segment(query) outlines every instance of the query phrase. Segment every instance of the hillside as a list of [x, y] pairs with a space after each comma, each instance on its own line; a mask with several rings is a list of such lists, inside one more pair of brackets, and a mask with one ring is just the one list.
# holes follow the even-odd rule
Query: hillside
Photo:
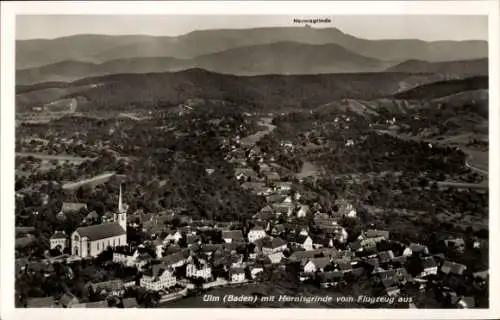
[[337, 44], [331, 44], [313, 45], [294, 42], [278, 42], [270, 44], [242, 47], [211, 54], [200, 56], [194, 59], [194, 66], [215, 72], [239, 75], [280, 74], [304, 74], [361, 72], [382, 71], [384, 67], [393, 63], [363, 56], [348, 50]]
[[[17, 95], [17, 112], [28, 111], [38, 104], [48, 103], [58, 99], [73, 98], [79, 97], [81, 101], [87, 101], [78, 105], [78, 110], [119, 110], [139, 108], [165, 108], [183, 103], [190, 99], [222, 100], [259, 109], [302, 108], [313, 108], [334, 100], [348, 98], [369, 100], [392, 95], [398, 92], [403, 88], [412, 87], [431, 82], [447, 79], [446, 75], [432, 74], [374, 73], [356, 74], [284, 75], [273, 75], [246, 77], [219, 74], [200, 69], [192, 69], [174, 73], [120, 74], [82, 79], [63, 86], [58, 82], [53, 89], [38, 83], [36, 86], [44, 89], [30, 91], [24, 86], [20, 88], [26, 92]], [[50, 92], [49, 98], [45, 93], [41, 99], [37, 93], [40, 92]]]
[[416, 60], [409, 60], [397, 65], [389, 67], [386, 71], [391, 72], [418, 73], [440, 73], [464, 75], [472, 76], [477, 75], [488, 75], [488, 61], [487, 57], [482, 59], [464, 60], [456, 61], [436, 62], [432, 62]]
[[277, 28], [263, 28], [232, 30], [202, 30], [175, 37], [159, 37], [136, 35], [131, 36], [79, 35], [47, 40], [16, 40], [16, 69], [26, 69], [69, 60], [97, 63], [118, 59], [144, 57], [169, 57], [181, 59], [189, 59], [202, 55], [209, 54], [240, 47], [268, 44], [276, 42], [298, 42], [306, 44], [337, 44], [348, 50], [364, 56], [381, 60], [402, 61], [413, 59], [429, 61], [445, 61], [483, 58], [488, 56], [488, 45], [486, 41], [445, 41], [427, 42], [413, 39], [375, 40], [361, 39], [345, 33], [336, 28], [275, 27]]
[[479, 76], [477, 77], [472, 77], [464, 79], [460, 79], [445, 81], [441, 81], [425, 84], [394, 95], [395, 98], [400, 99], [432, 99], [447, 96], [461, 92], [484, 89], [488, 89], [488, 76]]
[[237, 75], [292, 74], [336, 73], [381, 71], [393, 63], [362, 56], [348, 50], [336, 44], [314, 45], [292, 42], [278, 42], [270, 44], [251, 46], [227, 50], [190, 59], [160, 58], [139, 58], [111, 60], [100, 64], [74, 61], [65, 61], [37, 68], [18, 70], [16, 74], [16, 84], [29, 84], [50, 81], [72, 81], [86, 77], [108, 75], [118, 73], [142, 73], [179, 71], [191, 68], [200, 68], [220, 73], [225, 73]]

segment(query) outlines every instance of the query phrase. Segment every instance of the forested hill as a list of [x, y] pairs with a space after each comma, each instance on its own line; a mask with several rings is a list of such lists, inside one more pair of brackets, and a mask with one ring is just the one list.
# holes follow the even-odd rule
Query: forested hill
[[[48, 103], [59, 99], [72, 98], [79, 98], [78, 111], [93, 109], [109, 109], [120, 110], [130, 108], [154, 108], [181, 104], [190, 99], [221, 100], [239, 104], [252, 105], [260, 108], [271, 109], [286, 107], [312, 108], [334, 100], [350, 98], [369, 100], [392, 95], [406, 88], [411, 88], [424, 84], [447, 79], [446, 75], [434, 74], [376, 73], [356, 74], [286, 75], [272, 75], [247, 77], [218, 74], [201, 69], [191, 69], [186, 71], [171, 73], [130, 74], [118, 74], [100, 77], [87, 78], [64, 85], [55, 82], [55, 91], [46, 86], [38, 84], [44, 94], [41, 100], [34, 90], [26, 94], [17, 94], [18, 106], [30, 107], [31, 97], [37, 97], [36, 103]], [[30, 88], [22, 86], [22, 90], [28, 92]]]
[[466, 91], [471, 91], [484, 89], [488, 89], [488, 76], [480, 76], [446, 81], [441, 81], [430, 83], [396, 94], [394, 98], [401, 99], [433, 99], [450, 95]]

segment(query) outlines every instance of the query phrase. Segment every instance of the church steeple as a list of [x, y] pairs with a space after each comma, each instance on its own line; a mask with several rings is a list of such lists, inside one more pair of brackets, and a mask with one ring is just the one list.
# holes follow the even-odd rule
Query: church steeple
[[115, 215], [115, 222], [118, 222], [122, 228], [126, 231], [127, 229], [127, 215], [126, 211], [127, 211], [123, 203], [122, 194], [122, 185], [120, 184], [119, 198], [118, 203], [118, 210], [116, 214]]
[[122, 185], [120, 184], [119, 198], [118, 205], [118, 213], [120, 213], [120, 214], [124, 212], [125, 211], [123, 206], [122, 193]]

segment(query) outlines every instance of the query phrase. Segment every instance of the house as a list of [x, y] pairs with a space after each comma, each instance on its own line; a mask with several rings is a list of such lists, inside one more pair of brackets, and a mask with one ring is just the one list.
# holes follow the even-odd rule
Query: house
[[330, 226], [323, 226], [317, 227], [321, 230], [328, 236], [332, 237], [337, 241], [341, 243], [346, 243], [346, 242], [348, 238], [348, 234], [346, 230], [342, 226], [338, 225], [332, 225]]
[[381, 279], [379, 280], [386, 280], [392, 278], [393, 278], [399, 282], [397, 283], [406, 283], [409, 277], [407, 270], [405, 268], [401, 268], [386, 270], [384, 270], [379, 267], [378, 267], [372, 272], [375, 274]]
[[271, 263], [272, 264], [276, 264], [280, 263], [284, 256], [282, 252], [275, 252], [277, 253], [272, 253], [267, 256]]
[[235, 169], [235, 176], [237, 180], [242, 181], [249, 181], [257, 178], [257, 174], [253, 169], [249, 168], [241, 168], [241, 167]]
[[412, 243], [407, 247], [405, 248], [403, 252], [403, 256], [410, 256], [414, 254], [422, 254], [427, 255], [429, 254], [429, 250], [427, 246], [419, 244], [413, 243]]
[[293, 242], [301, 247], [306, 250], [309, 251], [313, 250], [313, 242], [310, 236], [306, 235], [301, 235], [299, 234], [295, 239]]
[[273, 190], [269, 187], [264, 186], [258, 189], [254, 189], [254, 191], [257, 195], [266, 196], [270, 196], [273, 192]]
[[248, 241], [252, 243], [254, 243], [256, 240], [261, 239], [267, 236], [266, 232], [265, 231], [262, 227], [255, 227], [251, 229], [248, 234]]
[[281, 202], [283, 203], [276, 204], [272, 204], [273, 209], [276, 213], [276, 215], [282, 215], [291, 216], [293, 213], [294, 209], [294, 205], [290, 203]]
[[273, 195], [266, 196], [266, 201], [267, 203], [272, 205], [273, 204], [281, 203], [285, 201], [286, 200], [286, 196], [275, 194], [271, 194]]
[[447, 260], [443, 262], [443, 263], [440, 270], [445, 274], [448, 275], [448, 274], [461, 276], [467, 268], [465, 265], [453, 262]]
[[423, 270], [420, 274], [419, 277], [425, 277], [431, 275], [436, 275], [438, 270], [438, 266], [433, 257], [425, 257], [421, 259]]
[[280, 238], [273, 238], [272, 240], [264, 241], [262, 245], [262, 252], [267, 255], [272, 254], [277, 252], [281, 252], [287, 249], [287, 242]]
[[406, 264], [407, 258], [407, 256], [405, 256], [401, 255], [403, 256], [394, 257], [392, 260], [393, 266], [398, 267], [402, 267]]
[[315, 257], [315, 255], [317, 255], [321, 254], [321, 251], [317, 250], [315, 251], [296, 251], [292, 253], [289, 257], [289, 260], [293, 262], [307, 262], [307, 260], [308, 260]]
[[454, 238], [450, 239], [444, 240], [445, 246], [450, 249], [454, 250], [458, 252], [463, 252], [465, 249], [465, 243], [463, 238]]
[[112, 280], [103, 282], [95, 283], [90, 283], [89, 286], [93, 291], [94, 293], [107, 296], [122, 296], [125, 290], [124, 283], [122, 280], [118, 279], [116, 280]]
[[342, 259], [336, 259], [334, 260], [335, 264], [335, 269], [340, 272], [346, 273], [351, 271], [352, 269], [351, 260], [349, 259], [344, 258]]
[[287, 230], [283, 224], [276, 224], [276, 226], [275, 224], [271, 230], [271, 235], [275, 236], [279, 236], [280, 235]]
[[393, 252], [394, 251], [391, 250], [387, 251], [379, 252], [378, 256], [380, 263], [387, 263], [389, 262], [395, 257]]
[[381, 230], [369, 229], [371, 230], [368, 230], [362, 235], [363, 239], [370, 239], [376, 242], [379, 242], [383, 240], [389, 240], [389, 235], [390, 237], [389, 231]]
[[326, 266], [330, 264], [330, 259], [327, 257], [324, 257], [320, 258], [315, 258], [311, 259], [304, 265], [303, 269], [305, 273], [313, 273], [317, 271], [321, 271], [322, 272]]
[[122, 301], [123, 308], [138, 308], [139, 306], [137, 301], [135, 297], [131, 297], [133, 298], [124, 298]]
[[325, 288], [335, 286], [344, 281], [344, 274], [343, 272], [335, 271], [331, 271], [329, 272], [322, 272], [317, 275], [319, 281], [321, 286]]
[[79, 303], [79, 302], [78, 298], [71, 293], [65, 293], [59, 300], [59, 304], [65, 308], [70, 308], [74, 305]]
[[281, 178], [279, 174], [277, 172], [273, 171], [268, 171], [261, 174], [264, 176], [267, 183], [272, 183], [280, 180]]
[[186, 239], [187, 247], [189, 248], [196, 244], [200, 245], [202, 242], [202, 240], [200, 236], [192, 234], [188, 234], [186, 237]]
[[309, 206], [307, 205], [300, 205], [298, 209], [296, 214], [297, 218], [303, 218], [307, 216], [311, 211]]
[[222, 239], [223, 239], [225, 243], [242, 242], [244, 242], [244, 238], [241, 230], [225, 230], [223, 231], [222, 232]]
[[337, 199], [334, 203], [334, 210], [339, 216], [344, 217], [354, 218], [358, 215], [353, 205], [345, 199]]
[[256, 278], [258, 274], [262, 273], [264, 271], [262, 267], [259, 267], [253, 266], [248, 269], [250, 269], [250, 273], [253, 280], [254, 279]]
[[245, 272], [243, 268], [241, 268], [235, 267], [237, 268], [232, 268], [229, 270], [229, 274], [231, 282], [236, 283], [245, 281]]
[[400, 294], [400, 289], [398, 286], [399, 282], [393, 277], [388, 277], [390, 278], [386, 278], [382, 279], [382, 284], [384, 288], [384, 291], [387, 296], [392, 297], [396, 296]]
[[182, 237], [182, 234], [177, 229], [177, 231], [169, 233], [165, 238], [164, 241], [166, 243], [172, 243], [177, 244]]
[[26, 307], [29, 308], [50, 308], [58, 306], [54, 297], [50, 296], [51, 297], [32, 298], [28, 298], [26, 303]]
[[293, 183], [288, 181], [284, 182], [280, 181], [274, 183], [274, 190], [280, 193], [286, 193], [290, 191], [291, 191]]
[[212, 270], [210, 266], [206, 263], [200, 263], [197, 265], [194, 263], [189, 263], [186, 267], [186, 276], [188, 277], [199, 278], [208, 279], [212, 277]]
[[153, 243], [154, 249], [155, 247], [156, 258], [162, 258], [165, 248], [165, 244], [164, 246], [163, 241], [156, 239]]
[[115, 249], [113, 253], [113, 262], [117, 263], [121, 263], [125, 265], [126, 266], [134, 266], [137, 258], [138, 258], [139, 254], [138, 250], [131, 251], [126, 247], [120, 247]]
[[177, 281], [176, 277], [172, 269], [167, 266], [163, 264], [158, 264], [153, 266], [145, 272], [143, 276], [140, 280], [140, 286], [145, 288], [148, 290], [158, 291], [163, 289], [172, 287], [176, 285]]
[[162, 264], [167, 267], [170, 268], [174, 269], [178, 267], [182, 266], [192, 260], [191, 259], [191, 258], [188, 251], [184, 250], [184, 251], [179, 252], [168, 255], [162, 258]]
[[63, 231], [56, 231], [52, 237], [50, 239], [50, 248], [51, 250], [57, 248], [58, 248], [62, 251], [67, 247], [68, 243], [68, 238], [65, 232]]

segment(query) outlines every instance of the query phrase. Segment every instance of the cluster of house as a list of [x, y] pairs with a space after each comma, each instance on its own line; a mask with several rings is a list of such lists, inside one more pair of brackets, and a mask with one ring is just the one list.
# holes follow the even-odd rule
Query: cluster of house
[[[284, 268], [291, 264], [297, 267], [297, 277], [302, 281], [312, 281], [324, 287], [340, 286], [344, 283], [364, 279], [374, 280], [376, 294], [397, 296], [408, 283], [417, 285], [419, 290], [425, 291], [432, 276], [440, 276], [449, 280], [452, 285], [454, 280], [472, 276], [466, 266], [446, 259], [443, 254], [431, 254], [425, 245], [417, 244], [406, 245], [390, 239], [389, 231], [382, 230], [366, 230], [354, 241], [348, 242], [348, 231], [337, 222], [344, 217], [356, 218], [356, 211], [352, 204], [343, 199], [336, 200], [336, 212], [325, 213], [318, 208], [301, 203], [301, 195], [294, 190], [292, 182], [282, 181], [272, 158], [267, 164], [257, 146], [246, 150], [232, 146], [227, 160], [239, 164], [234, 173], [242, 187], [266, 198], [267, 204], [246, 224], [209, 221], [194, 221], [188, 216], [179, 215], [174, 212], [149, 214], [137, 212], [129, 222], [120, 196], [118, 213], [99, 224], [76, 229], [69, 238], [62, 232], [56, 232], [50, 240], [51, 248], [70, 248], [72, 255], [82, 258], [93, 258], [109, 247], [113, 248], [113, 262], [136, 268], [140, 276], [137, 282], [126, 284], [119, 280], [113, 286], [101, 284], [94, 289], [117, 299], [112, 305], [130, 305], [122, 299], [122, 289], [128, 284], [167, 295], [201, 284], [203, 288], [220, 285], [258, 281], [267, 269]], [[126, 234], [127, 226], [136, 228], [141, 226], [152, 238], [135, 248], [127, 242]], [[474, 298], [462, 297], [455, 293], [454, 298], [447, 299], [456, 307], [474, 307]], [[464, 245], [463, 239], [446, 239], [445, 246], [459, 253], [463, 251]], [[478, 287], [487, 283], [488, 271], [471, 274]], [[419, 268], [418, 274], [411, 273], [409, 264], [417, 261]], [[174, 217], [178, 218], [182, 227], [173, 228], [172, 223]], [[303, 223], [305, 216], [312, 219], [311, 229]], [[256, 160], [258, 169], [248, 167], [247, 162]], [[454, 291], [448, 286], [445, 291], [449, 297], [453, 297]], [[68, 205], [66, 209], [77, 210], [82, 206]], [[68, 307], [68, 302], [50, 302]], [[74, 306], [83, 306], [72, 298]], [[92, 302], [83, 307], [93, 307]], [[85, 219], [92, 220], [91, 214]]]
[[[373, 290], [380, 295], [397, 296], [405, 286], [411, 284], [424, 292], [433, 276], [438, 276], [446, 279], [451, 283], [470, 276], [465, 265], [447, 260], [444, 254], [431, 254], [427, 246], [415, 243], [407, 245], [391, 240], [389, 232], [382, 230], [366, 230], [355, 240], [345, 245], [345, 250], [339, 250], [329, 241], [316, 240], [322, 238], [309, 233], [308, 228], [292, 223], [280, 224], [260, 223], [256, 220], [255, 227], [234, 229], [234, 224], [213, 225], [201, 227], [188, 226], [172, 230], [163, 238], [150, 241], [133, 250], [128, 247], [115, 248], [113, 255], [114, 262], [137, 268], [143, 275], [135, 285], [164, 294], [190, 286], [199, 281], [208, 287], [215, 283], [230, 284], [259, 281], [259, 275], [269, 268], [284, 268], [289, 264], [295, 264], [299, 267], [297, 276], [303, 281], [314, 281], [323, 287], [334, 287], [350, 281], [374, 280], [375, 285]], [[461, 297], [455, 294], [455, 298], [450, 298], [455, 307], [475, 307], [474, 297]], [[462, 239], [446, 239], [443, 244], [457, 252], [463, 250], [464, 244]], [[472, 273], [475, 285], [481, 286], [487, 282], [488, 271]], [[410, 274], [410, 260], [420, 265], [418, 274]], [[220, 234], [218, 242], [205, 234], [207, 230], [214, 230]], [[147, 254], [142, 250], [146, 246], [154, 248]], [[452, 296], [454, 291], [448, 287], [445, 291]]]
[[26, 302], [26, 308], [33, 308], [106, 308], [112, 307], [121, 308], [138, 308], [139, 306], [136, 298], [132, 297], [124, 297], [125, 289], [129, 286], [133, 285], [133, 283], [126, 283], [120, 279], [96, 283], [89, 282], [85, 285], [85, 289], [98, 295], [103, 298], [93, 302], [83, 302], [78, 297], [68, 291], [59, 298], [52, 296], [46, 297], [28, 298]]

